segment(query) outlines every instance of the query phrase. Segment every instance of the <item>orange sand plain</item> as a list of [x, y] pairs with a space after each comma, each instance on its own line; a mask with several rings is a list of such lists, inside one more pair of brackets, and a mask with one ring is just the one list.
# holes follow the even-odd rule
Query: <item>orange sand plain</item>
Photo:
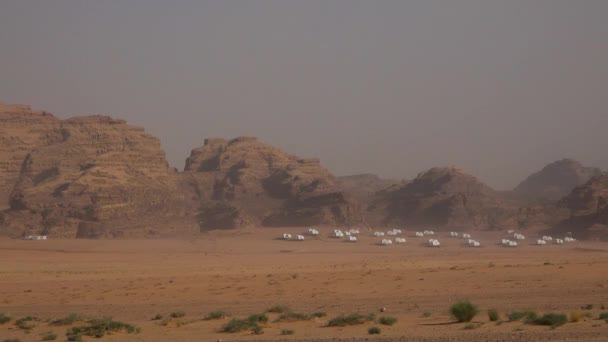
[[[596, 319], [604, 303], [608, 307], [608, 244], [599, 242], [577, 242], [565, 245], [532, 246], [527, 243], [519, 248], [504, 248], [492, 244], [500, 235], [487, 233], [473, 234], [485, 245], [481, 248], [463, 247], [460, 239], [448, 239], [446, 233], [439, 233], [441, 248], [424, 248], [422, 238], [407, 237], [407, 244], [383, 247], [376, 244], [378, 239], [364, 234], [356, 244], [325, 237], [331, 228], [320, 229], [322, 237], [301, 242], [276, 240], [282, 232], [299, 233], [302, 229], [253, 229], [207, 233], [194, 240], [65, 240], [27, 241], [0, 239], [0, 312], [8, 313], [14, 318], [30, 315], [46, 320], [61, 317], [73, 312], [90, 317], [108, 316], [139, 326], [140, 334], [114, 333], [103, 337], [101, 341], [201, 341], [322, 339], [364, 337], [372, 323], [340, 328], [324, 327], [328, 319], [343, 313], [375, 313], [380, 316], [379, 308], [386, 307], [386, 315], [397, 317], [399, 321], [393, 326], [380, 326], [384, 337], [412, 336], [430, 339], [445, 336], [453, 340], [502, 340], [501, 336], [517, 335], [516, 340], [608, 341], [608, 324]], [[261, 312], [274, 305], [289, 305], [294, 311], [308, 313], [324, 310], [328, 317], [301, 322], [275, 323], [273, 313], [261, 336], [245, 332], [229, 334], [217, 332], [228, 320], [201, 320], [208, 312], [221, 309], [238, 318]], [[506, 321], [505, 314], [512, 310], [534, 309], [539, 312], [571, 312], [593, 303], [592, 317], [551, 330], [546, 327], [513, 322], [498, 324], [488, 321], [486, 310], [495, 307]], [[43, 320], [28, 334], [18, 329], [13, 321], [0, 326], [0, 338], [18, 338], [22, 341], [41, 341], [41, 334], [52, 331], [59, 335], [58, 341], [64, 341], [67, 327], [51, 327]], [[473, 321], [481, 324], [475, 329], [464, 329], [465, 324], [453, 324], [448, 312], [450, 304], [461, 298], [468, 298], [479, 306], [481, 312]], [[167, 315], [180, 309], [187, 316], [166, 322], [150, 320], [157, 314]], [[293, 336], [280, 336], [281, 329], [293, 329]]]

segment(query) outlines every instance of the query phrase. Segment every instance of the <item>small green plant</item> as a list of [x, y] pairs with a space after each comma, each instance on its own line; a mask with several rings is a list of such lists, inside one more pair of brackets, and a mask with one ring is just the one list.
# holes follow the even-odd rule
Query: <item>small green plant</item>
[[468, 300], [464, 300], [456, 303], [451, 306], [450, 311], [451, 315], [456, 318], [458, 322], [469, 322], [477, 315], [478, 311], [477, 307]]
[[204, 319], [207, 320], [213, 320], [222, 319], [229, 315], [225, 312], [220, 310], [216, 310], [209, 313]]
[[388, 316], [383, 316], [379, 318], [378, 322], [383, 325], [391, 326], [395, 324], [397, 322], [397, 318]]
[[95, 319], [88, 321], [88, 325], [76, 326], [67, 330], [66, 337], [71, 341], [76, 341], [78, 340], [70, 340], [70, 337], [77, 338], [82, 335], [100, 338], [104, 336], [108, 332], [123, 332], [131, 334], [132, 333], [138, 333], [140, 329], [130, 324], [113, 320], [109, 317], [104, 317], [106, 318]]
[[266, 310], [266, 312], [271, 313], [280, 313], [278, 314], [285, 313], [291, 311], [289, 307], [285, 305], [276, 305], [272, 307], [271, 307]]
[[568, 319], [566, 315], [565, 314], [555, 313], [551, 313], [547, 314], [542, 315], [544, 316], [539, 317], [532, 321], [530, 323], [538, 325], [545, 325], [550, 326], [553, 328], [555, 328], [567, 323]]
[[66, 334], [67, 341], [79, 342], [83, 342], [82, 335], [78, 334]]
[[309, 320], [313, 317], [310, 315], [302, 313], [288, 312], [280, 315], [276, 321], [279, 322], [287, 322], [304, 321]]
[[295, 334], [295, 331], [290, 329], [283, 329], [280, 334], [283, 335], [291, 335]]
[[424, 311], [422, 314], [423, 317], [427, 318], [431, 316], [431, 312], [427, 311]]
[[315, 312], [310, 315], [314, 318], [318, 318], [325, 317], [327, 315], [326, 312], [324, 312], [318, 311], [320, 312]]
[[247, 320], [252, 323], [267, 323], [268, 321], [268, 319], [267, 315], [263, 314], [253, 314], [249, 316]]
[[164, 317], [163, 316], [162, 314], [157, 314], [150, 320], [160, 320]]
[[381, 333], [381, 329], [378, 327], [373, 326], [375, 327], [370, 327], [368, 330], [368, 334], [379, 334]]
[[507, 317], [510, 322], [517, 321], [524, 319], [525, 322], [529, 322], [535, 320], [538, 316], [536, 312], [532, 310], [527, 310], [525, 311], [513, 311], [507, 315]]
[[54, 320], [53, 320], [48, 324], [55, 326], [59, 326], [70, 325], [78, 321], [81, 321], [81, 317], [74, 313], [72, 313], [68, 315], [68, 316]]
[[180, 311], [175, 311], [170, 314], [170, 317], [175, 318], [181, 318], [185, 316], [186, 315], [184, 311], [178, 310]]
[[232, 319], [221, 328], [221, 332], [233, 333], [238, 332], [245, 330], [246, 330], [252, 327], [252, 325], [249, 321], [241, 319]]
[[327, 326], [346, 326], [362, 324], [366, 322], [371, 321], [375, 319], [375, 314], [364, 315], [356, 313], [355, 314], [345, 315], [341, 315], [334, 318], [330, 320], [327, 324]]
[[12, 318], [8, 315], [4, 313], [0, 313], [0, 325], [9, 322], [11, 319]]
[[251, 329], [254, 334], [259, 335], [263, 334], [264, 333], [263, 328], [256, 324], [254, 325], [253, 325]]
[[57, 339], [57, 334], [53, 333], [47, 333], [42, 337], [42, 341], [53, 341]]
[[489, 320], [494, 322], [499, 320], [499, 314], [497, 310], [495, 309], [491, 309], [489, 310], [488, 311], [488, 316]]
[[16, 326], [20, 329], [26, 331], [24, 332], [29, 333], [35, 326], [36, 325], [31, 322], [38, 320], [35, 318], [30, 316], [26, 316], [15, 321]]
[[599, 318], [600, 320], [604, 320], [608, 322], [608, 312], [603, 312], [599, 314]]
[[3, 342], [19, 342], [21, 341], [17, 338], [13, 338], [15, 339], [4, 339]]

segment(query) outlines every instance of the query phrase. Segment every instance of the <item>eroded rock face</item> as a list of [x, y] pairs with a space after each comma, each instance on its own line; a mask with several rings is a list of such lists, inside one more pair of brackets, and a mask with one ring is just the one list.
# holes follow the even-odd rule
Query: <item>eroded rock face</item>
[[15, 105], [9, 105], [0, 103], [0, 211], [9, 207], [9, 199], [20, 176], [24, 160], [29, 153], [34, 150], [61, 141], [63, 138], [60, 129], [60, 120], [55, 117], [50, 113], [33, 111], [29, 106]]
[[201, 215], [201, 229], [210, 229], [236, 227], [251, 224], [294, 226], [321, 224], [340, 225], [356, 220], [356, 206], [349, 197], [340, 192], [336, 185], [335, 179], [328, 170], [322, 167], [318, 159], [303, 159], [290, 155], [278, 148], [261, 142], [251, 137], [240, 137], [232, 140], [216, 139], [207, 139], [202, 147], [194, 149], [186, 162], [185, 173], [189, 173], [196, 184], [202, 201], [201, 211], [219, 219], [210, 221], [209, 215]]
[[591, 178], [587, 183], [577, 187], [569, 194], [559, 201], [558, 205], [560, 208], [569, 210], [570, 216], [555, 227], [556, 232], [570, 231], [577, 234], [580, 237], [590, 237], [604, 239], [608, 239], [608, 175], [602, 175]]
[[422, 173], [412, 181], [394, 190], [383, 192], [370, 207], [372, 211], [382, 211], [381, 219], [386, 224], [405, 224], [417, 226], [427, 226], [471, 229], [476, 228], [496, 229], [517, 225], [517, 215], [515, 208], [501, 200], [495, 191], [475, 178], [454, 167], [434, 168]]
[[[18, 155], [22, 158], [17, 179], [9, 178], [7, 182], [14, 182], [9, 202], [11, 208], [4, 213], [8, 233], [12, 235], [20, 233], [16, 227], [21, 226], [22, 232], [37, 233], [50, 233], [56, 236], [109, 236], [120, 230], [128, 230], [139, 226], [144, 222], [150, 222], [152, 217], [158, 217], [169, 213], [179, 199], [176, 182], [168, 166], [158, 139], [146, 133], [143, 128], [127, 125], [125, 121], [103, 116], [77, 117], [61, 121], [54, 118], [48, 119], [42, 114], [20, 113], [16, 117], [30, 118], [38, 115], [51, 122], [52, 128], [38, 129], [42, 136], [31, 140], [45, 142], [40, 144], [20, 145], [23, 152]], [[11, 128], [11, 135], [20, 132]], [[83, 222], [98, 223], [84, 226]], [[113, 228], [100, 227], [104, 224]]]
[[546, 166], [541, 170], [533, 174], [517, 186], [514, 191], [519, 194], [535, 198], [542, 198], [552, 200], [557, 200], [567, 195], [576, 187], [582, 185], [595, 176], [601, 175], [601, 170], [597, 168], [583, 166], [581, 163], [571, 159], [562, 159]]

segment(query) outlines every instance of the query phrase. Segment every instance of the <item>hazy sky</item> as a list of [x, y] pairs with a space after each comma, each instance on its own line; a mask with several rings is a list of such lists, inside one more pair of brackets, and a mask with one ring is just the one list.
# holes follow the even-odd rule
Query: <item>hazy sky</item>
[[568, 156], [589, 164], [608, 169], [608, 0], [447, 0], [393, 1], [315, 0], [235, 1], [86, 0], [59, 1], [0, 0], [0, 102], [28, 104], [64, 116], [101, 113], [123, 118], [159, 137], [171, 164], [181, 169], [189, 152], [207, 137], [232, 137], [251, 134], [302, 157], [318, 157], [336, 175], [373, 172], [388, 177], [409, 178], [432, 166], [457, 165], [498, 189], [510, 188], [546, 163]]

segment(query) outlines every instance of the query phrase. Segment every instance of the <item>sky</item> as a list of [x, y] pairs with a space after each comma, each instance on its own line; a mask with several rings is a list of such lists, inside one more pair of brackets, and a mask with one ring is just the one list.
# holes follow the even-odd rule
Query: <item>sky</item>
[[392, 178], [411, 178], [433, 166], [456, 165], [497, 189], [509, 189], [548, 163], [568, 156], [589, 165], [608, 169], [608, 1], [604, 0], [373, 0], [218, 0], [214, 1], [106, 0], [1, 0], [0, 5], [0, 102], [27, 104], [65, 118], [76, 115], [105, 114], [122, 118], [160, 138], [170, 164], [182, 170], [187, 155], [207, 137], [255, 136], [300, 157], [318, 157], [335, 175], [373, 173]]

